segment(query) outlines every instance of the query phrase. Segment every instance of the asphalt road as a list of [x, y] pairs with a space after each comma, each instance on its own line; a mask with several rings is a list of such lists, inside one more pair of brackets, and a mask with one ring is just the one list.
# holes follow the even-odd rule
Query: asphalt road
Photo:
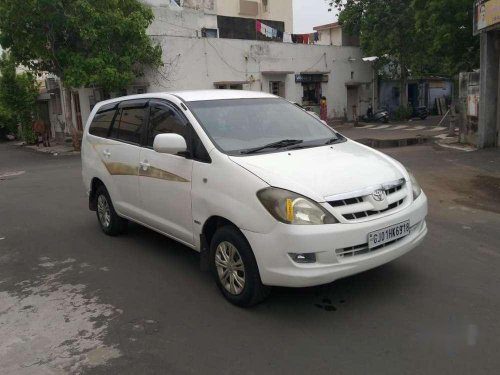
[[500, 366], [500, 230], [500, 150], [493, 150], [470, 153], [424, 146], [384, 150], [412, 168], [430, 199], [429, 234], [423, 245], [398, 260], [374, 270], [321, 287], [304, 289], [277, 288], [265, 303], [248, 310], [236, 308], [223, 299], [208, 273], [200, 271], [198, 254], [149, 230], [133, 225], [126, 236], [111, 238], [101, 233], [94, 213], [89, 211], [80, 176], [80, 162], [77, 156], [49, 156], [18, 148], [10, 144], [0, 144], [0, 374], [7, 374], [336, 374], [498, 374]]

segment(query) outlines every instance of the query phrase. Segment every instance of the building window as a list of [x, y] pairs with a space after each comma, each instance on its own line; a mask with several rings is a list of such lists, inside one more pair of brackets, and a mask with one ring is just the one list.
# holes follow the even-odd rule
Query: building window
[[218, 38], [218, 29], [208, 28], [203, 28], [202, 31], [202, 37], [211, 38]]
[[215, 84], [216, 89], [222, 89], [239, 90], [243, 90], [243, 85], [241, 84]]
[[270, 84], [270, 88], [269, 92], [274, 95], [282, 97], [285, 97], [285, 83], [282, 81], [272, 81], [268, 84]]

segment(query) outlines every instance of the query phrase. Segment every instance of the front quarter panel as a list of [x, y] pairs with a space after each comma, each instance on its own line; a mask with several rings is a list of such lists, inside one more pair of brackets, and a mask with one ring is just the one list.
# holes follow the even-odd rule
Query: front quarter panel
[[238, 228], [252, 232], [269, 233], [278, 222], [270, 215], [258, 199], [256, 193], [269, 185], [245, 169], [231, 161], [228, 157], [214, 149], [210, 154], [213, 162], [207, 163], [195, 162], [193, 168], [192, 193], [192, 209], [195, 228], [195, 240], [199, 240], [204, 224], [211, 216], [220, 216], [234, 223]]

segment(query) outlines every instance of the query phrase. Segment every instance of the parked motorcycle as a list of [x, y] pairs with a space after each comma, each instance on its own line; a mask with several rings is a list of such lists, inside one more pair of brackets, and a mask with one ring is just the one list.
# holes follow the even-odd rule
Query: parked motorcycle
[[428, 107], [422, 106], [420, 107], [413, 107], [412, 114], [412, 118], [420, 118], [421, 120], [425, 120], [430, 114], [427, 108]]
[[362, 121], [365, 122], [373, 122], [388, 123], [389, 121], [389, 112], [385, 109], [380, 109], [376, 112], [374, 114], [371, 105], [368, 110], [366, 115], [362, 117]]

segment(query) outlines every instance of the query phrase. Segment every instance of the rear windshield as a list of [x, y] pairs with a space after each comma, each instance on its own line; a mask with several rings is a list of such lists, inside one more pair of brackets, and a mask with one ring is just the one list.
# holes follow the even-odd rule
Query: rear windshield
[[[250, 150], [264, 146], [275, 142], [295, 140], [305, 147], [310, 147], [322, 145], [329, 141], [337, 139], [336, 133], [322, 122], [302, 109], [280, 98], [259, 98], [255, 99], [236, 99], [189, 102], [189, 106], [208, 135], [219, 148], [229, 154], [245, 154]], [[270, 147], [261, 152], [275, 152], [283, 149]]]

